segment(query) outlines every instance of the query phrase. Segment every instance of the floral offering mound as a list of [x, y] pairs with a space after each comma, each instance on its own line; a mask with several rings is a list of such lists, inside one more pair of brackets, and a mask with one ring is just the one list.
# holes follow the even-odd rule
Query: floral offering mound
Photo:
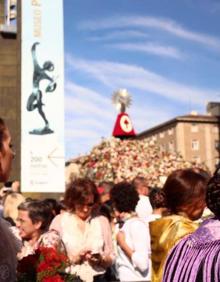
[[[158, 187], [162, 187], [165, 179], [173, 170], [181, 168], [188, 168], [194, 166], [208, 170], [205, 165], [200, 163], [193, 163], [185, 161], [179, 153], [166, 151], [157, 146], [154, 142], [150, 142], [145, 140], [122, 140], [112, 137], [112, 138], [104, 140], [98, 145], [94, 147], [88, 155], [71, 160], [71, 163], [78, 165], [79, 172], [78, 174], [82, 177], [91, 177], [97, 184], [101, 181], [112, 181], [116, 183], [125, 180], [129, 181], [138, 175], [146, 178], [151, 187], [157, 186]], [[71, 178], [77, 177], [72, 171]]]

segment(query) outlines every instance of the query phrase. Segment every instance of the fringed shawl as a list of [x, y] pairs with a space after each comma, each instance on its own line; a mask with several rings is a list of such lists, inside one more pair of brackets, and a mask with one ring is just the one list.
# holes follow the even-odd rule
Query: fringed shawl
[[163, 282], [170, 282], [168, 281], [177, 282], [215, 282], [220, 281], [220, 221], [216, 218], [205, 220], [202, 224], [194, 233], [186, 237], [179, 242], [171, 251], [168, 257], [165, 265], [163, 278]]

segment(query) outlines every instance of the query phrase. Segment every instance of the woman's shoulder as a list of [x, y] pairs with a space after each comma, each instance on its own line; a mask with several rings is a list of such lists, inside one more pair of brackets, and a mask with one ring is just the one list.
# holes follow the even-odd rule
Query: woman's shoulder
[[98, 215], [94, 217], [93, 216], [92, 220], [97, 221], [98, 221], [102, 224], [104, 225], [109, 224], [109, 222], [107, 218], [105, 216], [101, 215]]
[[62, 241], [59, 233], [55, 230], [50, 230], [41, 235], [41, 236], [39, 240], [39, 245], [44, 247], [51, 248], [56, 248], [60, 246], [61, 242]]
[[185, 217], [177, 215], [168, 215], [170, 216], [165, 216], [155, 221], [149, 223], [149, 224], [151, 235], [154, 235], [162, 233], [165, 234], [165, 233], [174, 235], [177, 237], [177, 240], [188, 234], [193, 232], [198, 228], [198, 224]]
[[197, 223], [192, 221], [186, 217], [184, 216], [178, 215], [172, 214], [174, 215], [170, 215], [164, 216], [160, 218], [155, 221], [149, 223], [151, 227], [152, 226], [156, 226], [159, 225], [170, 226], [177, 225], [177, 226], [181, 225], [194, 226], [198, 226], [198, 224]]
[[184, 216], [181, 216], [175, 215], [175, 217], [173, 217], [173, 225], [174, 225], [178, 228], [186, 229], [192, 232], [193, 232], [199, 227], [199, 223], [195, 221], [193, 221], [188, 218]]
[[60, 231], [59, 230], [62, 225], [64, 225], [68, 224], [70, 220], [73, 221], [72, 214], [68, 212], [63, 212], [63, 213], [56, 215], [52, 221], [52, 222], [50, 226], [50, 230], [56, 230]]
[[140, 218], [136, 216], [131, 218], [127, 220], [125, 221], [127, 222], [125, 222], [123, 227], [126, 228], [131, 228], [131, 227], [138, 230], [145, 228], [147, 228], [147, 224]]
[[215, 218], [209, 218], [202, 222], [199, 228], [192, 234], [191, 238], [193, 238], [193, 240], [200, 243], [201, 244], [206, 244], [210, 243], [211, 244], [215, 242], [217, 242], [219, 245], [220, 239], [220, 235], [219, 231], [220, 227], [220, 223], [219, 219]]

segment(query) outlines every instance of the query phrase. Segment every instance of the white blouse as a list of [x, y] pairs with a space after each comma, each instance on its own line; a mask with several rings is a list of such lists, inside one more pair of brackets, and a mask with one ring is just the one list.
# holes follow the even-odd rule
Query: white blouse
[[[50, 228], [58, 231], [59, 232], [67, 251], [69, 258], [74, 257], [84, 251], [98, 252], [104, 255], [108, 255], [114, 252], [113, 251], [112, 242], [106, 243], [106, 238], [104, 233], [108, 234], [111, 242], [111, 231], [110, 226], [107, 220], [102, 216], [91, 218], [85, 221], [85, 229], [83, 232], [79, 227], [79, 220], [77, 216], [72, 213], [66, 212], [56, 216], [52, 222]], [[94, 268], [86, 261], [81, 264], [73, 264], [67, 271], [73, 274], [79, 275], [81, 279], [88, 282], [93, 281], [93, 277], [99, 274], [104, 273], [104, 269], [100, 267]]]
[[118, 255], [116, 261], [116, 270], [118, 274], [120, 281], [150, 281], [150, 275], [151, 277], [150, 270], [150, 238], [149, 231], [147, 226], [142, 220], [137, 217], [133, 217], [135, 218], [128, 219], [120, 230], [125, 234], [125, 238], [127, 245], [135, 252], [133, 252], [131, 260], [127, 257], [123, 250], [118, 245], [117, 247]]

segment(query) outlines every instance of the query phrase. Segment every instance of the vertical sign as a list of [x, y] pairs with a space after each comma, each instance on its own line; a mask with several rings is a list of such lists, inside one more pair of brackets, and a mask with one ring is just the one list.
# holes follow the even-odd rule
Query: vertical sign
[[23, 192], [64, 192], [64, 94], [63, 79], [64, 75], [63, 58], [63, 11], [62, 0], [22, 0], [22, 56], [21, 60], [22, 70], [21, 86], [22, 94], [21, 108], [22, 122], [21, 155], [21, 183]]

